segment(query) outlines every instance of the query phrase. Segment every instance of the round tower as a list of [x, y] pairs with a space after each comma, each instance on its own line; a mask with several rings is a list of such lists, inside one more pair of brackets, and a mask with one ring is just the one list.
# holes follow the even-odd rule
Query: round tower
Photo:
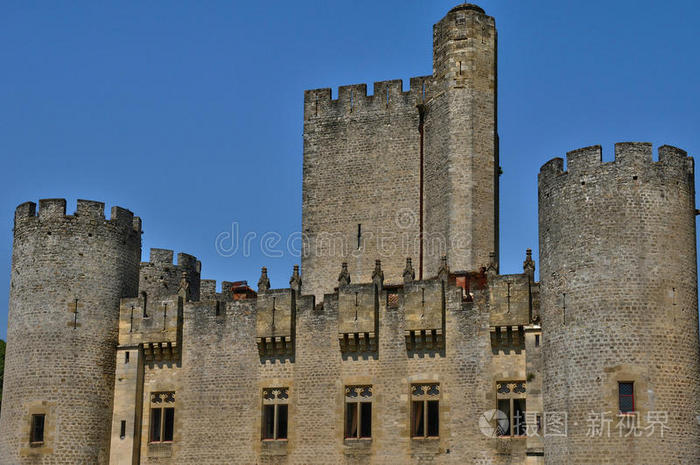
[[66, 202], [62, 199], [39, 200], [38, 216], [34, 202], [25, 203], [16, 208], [15, 218], [4, 391], [0, 425], [0, 455], [2, 463], [22, 464], [75, 463], [108, 464], [119, 309], [120, 298], [137, 296], [141, 247], [140, 219], [127, 210], [114, 206], [109, 221], [104, 218], [104, 203], [79, 200], [75, 215], [66, 215]]
[[[550, 465], [627, 463], [642, 464], [700, 464], [700, 375], [693, 159], [680, 149], [668, 146], [659, 147], [659, 161], [653, 162], [651, 143], [623, 143], [615, 145], [615, 162], [602, 163], [600, 145], [568, 152], [566, 172], [561, 157], [544, 164], [539, 175], [539, 213], [543, 347], [545, 463]], [[557, 422], [568, 414], [565, 432]]]
[[480, 7], [470, 4], [462, 4], [453, 8], [433, 28], [433, 81], [427, 89], [424, 102], [419, 106], [421, 111], [421, 134], [424, 140], [421, 150], [423, 165], [424, 191], [421, 196], [424, 219], [422, 246], [424, 258], [419, 261], [419, 275], [439, 268], [443, 254], [448, 257], [450, 267], [455, 270], [477, 271], [489, 265], [491, 252], [498, 254], [498, 169], [499, 165], [497, 122], [497, 32], [494, 18], [487, 15]]

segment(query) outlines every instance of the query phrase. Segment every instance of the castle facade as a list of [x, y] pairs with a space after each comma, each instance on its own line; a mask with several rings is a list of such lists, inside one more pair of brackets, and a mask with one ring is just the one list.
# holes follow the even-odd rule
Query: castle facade
[[521, 274], [499, 274], [498, 228], [497, 33], [494, 20], [476, 5], [462, 4], [449, 11], [433, 28], [434, 74], [411, 79], [408, 92], [399, 80], [376, 82], [371, 96], [364, 84], [341, 87], [335, 100], [329, 88], [304, 92], [303, 236], [302, 266], [293, 268], [288, 286], [273, 288], [263, 267], [256, 292], [244, 283], [201, 280], [201, 263], [193, 255], [152, 248], [148, 263], [141, 260], [141, 219], [117, 206], [106, 219], [103, 202], [78, 200], [75, 213], [67, 215], [65, 199], [48, 199], [20, 204], [15, 213], [5, 383], [0, 421], [0, 465], [272, 464], [693, 465], [700, 463], [700, 356], [693, 159], [679, 148], [660, 146], [656, 162], [650, 143], [616, 143], [614, 161], [603, 163], [599, 145], [575, 150], [542, 166], [539, 176], [540, 283], [535, 280], [535, 261], [526, 250]]

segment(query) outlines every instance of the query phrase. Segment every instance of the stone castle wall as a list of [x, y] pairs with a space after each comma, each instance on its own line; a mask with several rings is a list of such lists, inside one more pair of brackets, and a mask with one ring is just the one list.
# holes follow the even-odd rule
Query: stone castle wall
[[[79, 200], [75, 215], [66, 215], [66, 202], [62, 199], [40, 200], [38, 216], [35, 203], [21, 204], [16, 210], [9, 312], [8, 338], [2, 411], [0, 421], [0, 464], [43, 464], [108, 463], [120, 298], [137, 294], [141, 243], [141, 221], [126, 210], [114, 206], [110, 220], [104, 218], [104, 203]], [[45, 443], [30, 446], [31, 414], [46, 414]]]
[[[287, 289], [271, 289], [265, 267], [255, 293], [245, 282], [223, 282], [218, 293], [215, 280], [201, 280], [201, 264], [195, 256], [152, 248], [150, 261], [139, 264], [141, 223], [130, 211], [115, 207], [107, 221], [102, 203], [79, 200], [76, 214], [66, 215], [65, 201], [53, 199], [20, 205], [16, 210], [4, 400], [0, 421], [0, 465], [35, 464], [364, 464], [576, 465], [609, 463], [694, 465], [700, 461], [700, 376], [693, 161], [682, 150], [664, 145], [654, 163], [650, 143], [617, 144], [615, 162], [601, 163], [600, 146], [567, 153], [567, 172], [561, 158], [543, 165], [539, 178], [539, 213], [542, 292], [529, 249], [520, 275], [498, 274], [498, 233], [497, 36], [494, 20], [473, 4], [453, 8], [433, 29], [433, 76], [413, 78], [406, 93], [400, 81], [377, 82], [370, 97], [364, 85], [342, 86], [335, 101], [329, 88], [306, 91], [304, 100], [303, 275], [296, 266]], [[651, 412], [667, 413], [664, 435], [638, 436], [617, 431], [617, 382], [635, 382], [636, 408], [643, 428]], [[371, 385], [372, 439], [346, 439], [344, 435], [346, 387]], [[439, 433], [436, 437], [412, 438], [410, 409], [414, 384], [439, 385], [430, 395], [439, 400]], [[262, 413], [271, 388], [284, 388], [289, 411], [287, 439], [263, 440]], [[492, 412], [505, 400], [526, 399], [528, 436], [497, 437]], [[150, 441], [152, 407], [175, 408], [173, 441]], [[612, 413], [611, 437], [590, 437], [590, 412]], [[567, 436], [547, 435], [547, 413], [568, 413]], [[30, 445], [31, 414], [46, 414], [45, 442]]]
[[[544, 411], [569, 412], [568, 437], [545, 437], [546, 464], [655, 463], [691, 464], [700, 462], [700, 427], [696, 417], [700, 411], [700, 401], [694, 189], [693, 160], [681, 150], [667, 146], [659, 147], [659, 162], [653, 162], [651, 143], [624, 143], [615, 145], [615, 162], [602, 163], [600, 145], [567, 153], [567, 171], [563, 170], [563, 159], [557, 158], [543, 166], [539, 176], [539, 215], [544, 347]], [[669, 432], [637, 437], [624, 427], [622, 439], [616, 425], [625, 418], [618, 417], [618, 382], [634, 382], [636, 406], [642, 428], [648, 426], [647, 415], [651, 412], [667, 412]], [[588, 437], [590, 412], [605, 413], [613, 422], [611, 436]]]
[[494, 20], [477, 7], [455, 7], [434, 28], [434, 75], [412, 78], [408, 92], [403, 92], [401, 81], [375, 82], [373, 95], [368, 96], [365, 84], [340, 87], [337, 100], [331, 100], [331, 89], [306, 90], [304, 102], [304, 148], [302, 230], [305, 237], [302, 264], [305, 293], [314, 294], [319, 300], [337, 284], [337, 263], [347, 262], [351, 275], [371, 272], [375, 259], [381, 259], [389, 282], [399, 283], [406, 257], [413, 258], [419, 276], [438, 268], [441, 257], [446, 254], [452, 269], [472, 271], [488, 265], [490, 252], [497, 251], [497, 173], [498, 163], [496, 125], [496, 33]]

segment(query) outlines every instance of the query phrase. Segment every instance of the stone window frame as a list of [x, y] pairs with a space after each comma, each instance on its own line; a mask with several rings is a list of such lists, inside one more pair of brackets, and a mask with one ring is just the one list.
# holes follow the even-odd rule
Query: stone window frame
[[[409, 433], [412, 440], [436, 440], [440, 439], [440, 431], [441, 427], [440, 414], [440, 405], [443, 394], [441, 383], [437, 381], [426, 381], [424, 382], [411, 382], [410, 387], [409, 420]], [[430, 409], [432, 401], [437, 403], [437, 411], [436, 422], [437, 434], [431, 434], [431, 428]], [[416, 412], [417, 408], [417, 403], [422, 403], [421, 410], [423, 435], [418, 435], [418, 428]]]
[[[343, 436], [345, 441], [371, 441], [373, 437], [372, 430], [372, 421], [374, 409], [374, 392], [373, 385], [369, 384], [355, 384], [351, 385], [346, 385], [344, 390], [343, 409]], [[357, 420], [356, 433], [353, 437], [348, 435], [348, 418], [349, 406], [355, 409]], [[369, 404], [369, 435], [363, 435], [363, 404]]]
[[[155, 391], [148, 394], [150, 399], [148, 412], [149, 423], [147, 433], [148, 445], [173, 444], [175, 437], [175, 416], [176, 404], [175, 391]], [[154, 410], [159, 410], [159, 439], [154, 441], [153, 434], [153, 426]], [[172, 409], [171, 431], [170, 434], [171, 439], [166, 440], [166, 421], [165, 423], [166, 411]]]
[[[603, 411], [613, 412], [619, 418], [635, 416], [639, 418], [643, 418], [649, 413], [650, 399], [650, 387], [648, 370], [644, 367], [626, 364], [623, 364], [605, 368], [603, 373], [596, 378], [603, 383]], [[634, 411], [627, 414], [621, 413], [619, 409], [619, 382], [633, 383], [634, 393]]]
[[[286, 443], [289, 439], [289, 387], [269, 387], [262, 389], [261, 424], [260, 436], [263, 443], [277, 442], [282, 443]], [[286, 417], [284, 433], [284, 437], [280, 437], [279, 427], [280, 425], [280, 406], [285, 406]], [[272, 437], [266, 437], [269, 436], [266, 432], [267, 415], [266, 412], [270, 412], [269, 407], [272, 407]]]
[[[27, 405], [24, 422], [22, 428], [23, 442], [23, 446], [20, 451], [21, 456], [25, 456], [43, 454], [52, 454], [56, 423], [55, 404], [44, 401], [39, 401]], [[34, 415], [44, 415], [44, 433], [43, 442], [31, 443], [32, 435], [32, 422]]]
[[[508, 424], [508, 434], [503, 434], [499, 426], [496, 433], [498, 437], [505, 438], [520, 438], [527, 437], [527, 426], [526, 422], [527, 402], [527, 382], [524, 380], [503, 380], [496, 382], [496, 409], [500, 411], [499, 401], [506, 400], [508, 401], [509, 412], [504, 412], [507, 416]], [[521, 399], [524, 403], [524, 408], [521, 418], [516, 418], [520, 421], [516, 425], [515, 401]], [[522, 434], [514, 434], [516, 426]]]

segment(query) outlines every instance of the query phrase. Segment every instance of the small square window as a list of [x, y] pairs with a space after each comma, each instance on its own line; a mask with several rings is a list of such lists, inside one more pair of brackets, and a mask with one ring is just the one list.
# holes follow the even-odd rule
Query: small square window
[[634, 382], [618, 382], [619, 406], [619, 412], [622, 414], [630, 414], [635, 412], [634, 386]]

